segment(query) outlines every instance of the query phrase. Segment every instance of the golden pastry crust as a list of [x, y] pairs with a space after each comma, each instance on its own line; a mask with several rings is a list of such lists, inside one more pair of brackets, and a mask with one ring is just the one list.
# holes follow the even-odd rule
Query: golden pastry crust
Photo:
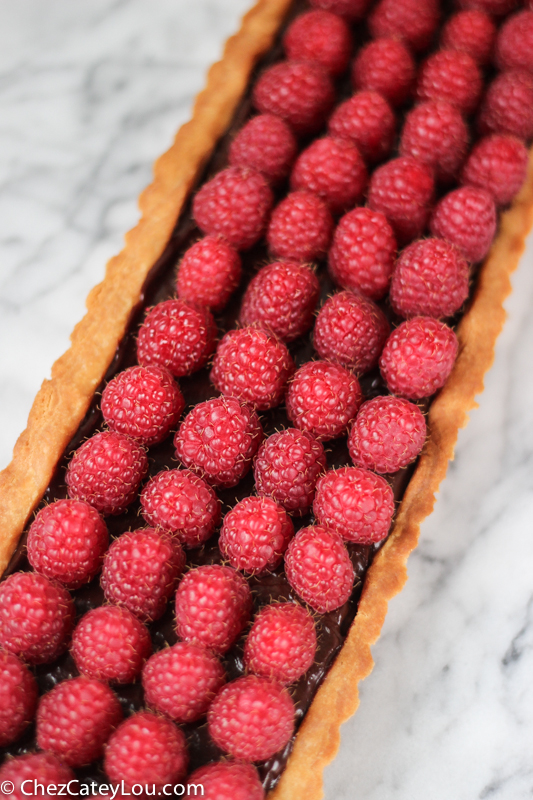
[[[0, 571], [4, 570], [27, 521], [45, 491], [57, 463], [82, 420], [126, 330], [132, 312], [140, 300], [148, 272], [164, 250], [184, 204], [219, 138], [227, 129], [256, 62], [268, 50], [293, 0], [260, 0], [245, 17], [240, 32], [228, 41], [222, 61], [210, 68], [206, 89], [197, 97], [192, 120], [181, 128], [171, 148], [155, 163], [153, 183], [140, 196], [141, 221], [126, 237], [125, 249], [108, 263], [105, 280], [90, 292], [87, 302], [87, 314], [72, 332], [70, 349], [53, 365], [51, 380], [44, 382], [34, 402], [26, 429], [15, 445], [13, 462], [0, 474]], [[318, 692], [297, 735], [294, 748], [277, 787], [269, 795], [269, 800], [318, 800], [323, 796], [322, 771], [338, 751], [341, 725], [358, 707], [358, 684], [372, 669], [371, 645], [378, 639], [390, 599], [400, 591], [407, 580], [406, 561], [417, 545], [421, 521], [432, 511], [436, 493], [453, 453], [459, 428], [466, 424], [468, 412], [476, 405], [475, 397], [483, 388], [483, 376], [493, 362], [495, 342], [505, 320], [503, 302], [510, 290], [510, 277], [524, 248], [524, 239], [533, 222], [533, 158], [526, 183], [510, 210], [502, 216], [499, 234], [481, 271], [472, 304], [457, 329], [461, 352], [448, 382], [432, 404], [429, 414], [429, 437], [399, 510], [394, 528], [368, 572], [356, 617], [341, 651]]]

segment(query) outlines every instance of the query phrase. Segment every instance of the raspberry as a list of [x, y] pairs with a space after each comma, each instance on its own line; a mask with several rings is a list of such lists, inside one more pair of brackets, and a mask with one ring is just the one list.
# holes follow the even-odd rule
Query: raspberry
[[189, 375], [204, 366], [215, 347], [217, 331], [212, 315], [207, 308], [200, 308], [180, 299], [169, 299], [158, 304], [149, 310], [139, 332], [137, 343], [137, 355], [139, 363], [144, 366], [153, 365], [166, 368], [176, 377]]
[[178, 269], [176, 286], [179, 299], [191, 304], [208, 307], [212, 311], [218, 312], [224, 309], [231, 296], [239, 284], [242, 272], [240, 257], [235, 249], [231, 247], [219, 236], [207, 236], [195, 243], [185, 252]]
[[355, 415], [362, 400], [362, 394], [357, 378], [342, 366], [324, 361], [315, 361], [304, 364], [296, 373], [289, 387], [286, 401], [288, 417], [298, 429], [308, 432], [322, 440], [329, 440], [341, 436]]
[[98, 758], [103, 754], [104, 746], [116, 725], [122, 720], [122, 711], [118, 698], [109, 687], [99, 681], [80, 677], [62, 682], [41, 698], [36, 716], [36, 737], [39, 748], [50, 751], [69, 766], [82, 766]]
[[252, 327], [228, 331], [219, 343], [213, 363], [210, 378], [216, 389], [226, 396], [235, 397], [249, 404], [259, 410], [267, 410], [280, 404], [283, 398], [287, 382], [294, 370], [294, 363], [285, 345], [273, 334], [267, 331]]
[[467, 53], [480, 65], [484, 66], [490, 61], [496, 34], [496, 26], [488, 15], [482, 11], [474, 9], [455, 13], [448, 21], [441, 32], [441, 46], [447, 50], [455, 50]]
[[315, 525], [301, 529], [291, 542], [285, 556], [285, 568], [287, 579], [295, 591], [313, 610], [323, 614], [334, 610], [346, 603], [352, 592], [355, 574], [348, 552], [340, 536], [320, 526]]
[[295, 191], [307, 191], [315, 193], [325, 201], [333, 213], [341, 213], [361, 200], [368, 181], [368, 176], [365, 164], [355, 145], [344, 139], [327, 137], [316, 140], [304, 150], [295, 163], [290, 180], [291, 189]]
[[14, 655], [4, 651], [0, 651], [0, 746], [5, 746], [18, 739], [33, 718], [36, 708], [38, 691], [36, 682], [32, 674], [24, 664]]
[[203, 789], [204, 800], [264, 800], [265, 794], [256, 769], [250, 764], [231, 762], [217, 762], [201, 767], [193, 772], [188, 779], [188, 787], [191, 787], [189, 794], [194, 797], [192, 787], [201, 785]]
[[481, 10], [492, 16], [499, 17], [503, 16], [514, 10], [518, 4], [518, 0], [457, 0], [458, 5], [464, 9], [476, 9]]
[[417, 52], [427, 49], [431, 42], [439, 21], [439, 10], [436, 0], [380, 0], [370, 15], [368, 22], [371, 34], [374, 38], [389, 37], [402, 39]]
[[213, 490], [204, 479], [189, 470], [174, 469], [163, 471], [154, 476], [145, 486], [140, 497], [143, 516], [150, 525], [162, 528], [175, 534], [183, 546], [187, 548], [200, 546], [212, 536], [221, 519], [220, 501]]
[[216, 565], [207, 565], [191, 570], [180, 583], [175, 597], [177, 634], [181, 639], [209, 649], [218, 654], [222, 654], [227, 651], [238, 637], [248, 621], [251, 611], [252, 599], [250, 589], [244, 577], [231, 567]]
[[533, 10], [523, 10], [508, 18], [501, 27], [496, 40], [495, 57], [496, 64], [500, 70], [511, 70], [518, 69], [533, 72]]
[[466, 155], [468, 143], [468, 130], [459, 111], [447, 102], [429, 101], [419, 105], [407, 114], [400, 142], [400, 155], [417, 159], [434, 172], [437, 182], [449, 183], [455, 177]]
[[68, 466], [65, 479], [70, 499], [85, 501], [104, 515], [114, 515], [122, 513], [135, 498], [140, 483], [148, 467], [147, 455], [144, 447], [129, 437], [117, 432], [105, 431], [94, 434], [77, 449]]
[[284, 342], [291, 342], [303, 335], [312, 326], [314, 312], [320, 293], [320, 285], [314, 271], [308, 265], [287, 261], [270, 263], [260, 269], [256, 276], [251, 280], [243, 297], [239, 320], [242, 325], [257, 325], [270, 330]]
[[289, 26], [285, 34], [283, 42], [287, 58], [293, 60], [316, 61], [332, 75], [337, 76], [344, 72], [348, 64], [353, 46], [350, 28], [342, 18], [328, 11], [320, 10], [312, 10], [298, 16]]
[[335, 232], [329, 255], [328, 267], [333, 280], [342, 288], [360, 292], [372, 299], [377, 300], [383, 297], [387, 292], [394, 264], [397, 247], [393, 231], [383, 213], [366, 208], [356, 208], [341, 218]]
[[313, 339], [315, 348], [322, 359], [330, 360], [358, 373], [364, 373], [376, 366], [385, 342], [390, 332], [390, 326], [383, 312], [370, 300], [358, 294], [348, 291], [335, 294], [327, 300], [318, 315], [315, 326]]
[[317, 195], [304, 191], [291, 192], [276, 207], [273, 212], [267, 233], [267, 240], [271, 253], [277, 258], [293, 259], [299, 261], [311, 261], [321, 257], [327, 252], [334, 226], [333, 220], [326, 204]]
[[418, 406], [406, 400], [391, 396], [378, 396], [362, 405], [348, 438], [348, 449], [354, 465], [381, 473], [393, 473], [406, 466], [418, 456], [424, 444], [426, 436], [426, 421]]
[[501, 73], [491, 83], [487, 91], [480, 111], [478, 123], [482, 133], [500, 133], [513, 135], [526, 140], [533, 138], [533, 75], [525, 71], [514, 70]]
[[354, 143], [366, 161], [370, 163], [375, 163], [385, 159], [391, 150], [395, 136], [396, 120], [393, 112], [387, 102], [378, 92], [368, 90], [357, 92], [349, 99], [337, 106], [329, 120], [328, 131], [332, 136], [347, 139]]
[[453, 191], [443, 197], [434, 209], [429, 225], [432, 235], [449, 241], [460, 249], [468, 261], [474, 263], [482, 261], [488, 252], [495, 233], [497, 221], [495, 204], [491, 195], [483, 189], [467, 186]]
[[180, 642], [153, 655], [146, 664], [143, 670], [142, 681], [146, 704], [153, 709], [180, 723], [195, 721], [205, 714], [216, 694], [225, 682], [224, 670], [218, 658], [203, 648], [189, 643]]
[[383, 478], [368, 470], [355, 467], [344, 467], [336, 470], [330, 470], [318, 480], [313, 507], [313, 512], [319, 524], [340, 536], [345, 540], [367, 545], [382, 541], [388, 534], [395, 508], [393, 490]]
[[326, 458], [323, 445], [309, 433], [292, 428], [272, 434], [262, 445], [257, 454], [254, 464], [254, 475], [257, 494], [261, 496], [270, 496], [290, 513], [299, 516], [306, 514], [312, 504], [317, 478], [326, 468]]
[[310, 6], [317, 8], [325, 9], [349, 20], [355, 20], [362, 19], [368, 7], [370, 0], [310, 0]]
[[310, 134], [321, 128], [334, 102], [335, 97], [333, 84], [326, 70], [316, 61], [283, 61], [265, 70], [260, 76], [255, 85], [252, 98], [254, 106], [262, 113], [270, 113], [280, 117], [290, 124], [297, 134]]
[[235, 398], [219, 397], [197, 404], [188, 414], [178, 430], [174, 442], [177, 458], [186, 466], [215, 486], [230, 487], [235, 486], [250, 469], [253, 457], [258, 448], [263, 436], [261, 424], [255, 412], [248, 406]]
[[526, 177], [528, 160], [528, 151], [520, 140], [512, 136], [495, 134], [481, 139], [475, 146], [466, 162], [461, 175], [461, 183], [474, 186], [488, 191], [493, 197], [498, 206], [506, 205], [512, 200], [522, 186]]
[[225, 516], [219, 541], [219, 547], [222, 554], [227, 557], [232, 567], [253, 574], [273, 571], [281, 561], [290, 540], [294, 534], [294, 528], [291, 520], [286, 511], [269, 497], [247, 497], [236, 504], [230, 512]]
[[390, 299], [394, 311], [404, 318], [425, 315], [436, 317], [451, 317], [462, 305], [468, 296], [469, 280], [469, 266], [461, 252], [453, 244], [441, 239], [429, 238], [414, 242], [400, 254], [393, 273], [390, 292]]
[[229, 161], [232, 166], [252, 168], [263, 174], [265, 178], [275, 184], [287, 176], [297, 153], [298, 148], [297, 141], [290, 127], [280, 118], [271, 114], [261, 114], [249, 120], [236, 135], [229, 149]]
[[208, 730], [216, 745], [235, 758], [251, 761], [262, 761], [268, 759], [283, 748], [291, 738], [294, 728], [294, 704], [287, 690], [278, 684], [254, 675], [249, 675], [231, 682], [222, 689], [213, 702], [208, 713]]
[[0, 645], [9, 652], [17, 655], [30, 664], [50, 663], [66, 650], [74, 619], [74, 605], [68, 592], [61, 586], [36, 573], [28, 572], [18, 572], [10, 575], [0, 585]]
[[244, 648], [244, 664], [249, 671], [266, 678], [277, 681], [285, 685], [291, 684], [303, 675], [314, 662], [317, 640], [313, 617], [306, 609], [294, 603], [275, 603], [264, 607], [260, 610], [247, 637]]
[[420, 100], [443, 101], [452, 105], [461, 113], [467, 115], [473, 112], [478, 105], [482, 90], [482, 75], [474, 59], [465, 52], [453, 50], [442, 50], [430, 56], [422, 66], [417, 83], [417, 95]]
[[108, 547], [109, 539], [107, 528], [97, 511], [90, 504], [80, 501], [63, 499], [46, 506], [39, 511], [29, 529], [27, 543], [28, 560], [35, 570], [52, 580], [56, 580], [70, 589], [74, 589], [90, 581], [100, 569], [103, 555]]
[[444, 385], [454, 365], [458, 350], [458, 343], [454, 331], [443, 323], [431, 317], [420, 316], [402, 323], [390, 336], [381, 355], [380, 364], [381, 373], [390, 391], [407, 398], [415, 400], [430, 396]]
[[163, 614], [168, 599], [172, 593], [176, 582], [183, 571], [185, 564], [185, 556], [177, 540], [161, 530], [146, 528], [124, 533], [114, 541], [105, 556], [101, 579], [101, 583], [105, 596], [108, 601], [125, 607], [142, 621], [151, 621], [158, 618]]
[[[0, 769], [0, 783], [4, 786], [6, 781], [14, 784], [14, 791], [3, 797], [8, 797], [12, 800], [24, 800], [29, 796], [42, 796], [40, 792], [46, 793], [49, 786], [53, 786], [57, 789], [58, 784], [64, 784], [75, 779], [74, 772], [50, 753], [29, 753], [13, 758], [9, 758], [5, 761]], [[34, 781], [40, 785], [36, 793], [33, 792]], [[24, 789], [21, 788], [24, 783]]]
[[185, 405], [182, 394], [169, 371], [161, 367], [153, 366], [137, 366], [124, 370], [108, 383], [102, 394], [101, 408], [104, 419], [110, 430], [124, 434], [145, 445], [157, 444], [164, 439], [180, 417]]
[[128, 609], [115, 606], [101, 606], [88, 611], [81, 619], [73, 632], [71, 652], [79, 672], [90, 678], [119, 683], [132, 683], [141, 670], [152, 649], [150, 637], [146, 628]]
[[110, 738], [105, 751], [104, 769], [110, 780], [115, 783], [124, 782], [125, 788], [129, 789], [136, 784], [148, 785], [155, 784], [155, 791], [161, 790], [166, 783], [174, 784], [184, 778], [188, 763], [185, 737], [182, 731], [170, 720], [146, 711], [142, 711], [132, 715], [120, 725]]
[[433, 198], [434, 186], [433, 178], [428, 167], [411, 157], [401, 157], [392, 160], [378, 168], [371, 177], [368, 193], [368, 205], [372, 210], [381, 212], [386, 216], [396, 235], [399, 244], [403, 245], [422, 234], [426, 224]]
[[352, 71], [352, 82], [355, 89], [370, 90], [379, 93], [394, 107], [402, 106], [411, 94], [416, 74], [416, 66], [413, 58], [408, 48], [400, 41], [394, 38], [381, 38], [370, 42], [361, 49], [353, 62]]

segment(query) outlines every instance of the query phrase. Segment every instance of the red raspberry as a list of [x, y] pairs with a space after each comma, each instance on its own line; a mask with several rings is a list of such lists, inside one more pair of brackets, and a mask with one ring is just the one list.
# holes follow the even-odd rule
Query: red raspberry
[[297, 594], [314, 610], [322, 614], [335, 610], [347, 602], [352, 592], [355, 574], [348, 552], [340, 536], [320, 526], [315, 525], [301, 529], [291, 542], [285, 556], [285, 570], [288, 581]]
[[337, 107], [330, 118], [328, 125], [328, 131], [332, 136], [347, 139], [354, 143], [366, 161], [370, 163], [375, 163], [384, 159], [391, 151], [395, 135], [396, 122], [394, 114], [387, 102], [377, 91], [359, 91]]
[[365, 14], [369, 4], [370, 0], [310, 0], [310, 6], [317, 8], [325, 9], [349, 20], [357, 20], [362, 19]]
[[124, 606], [137, 617], [143, 621], [151, 621], [160, 617], [164, 612], [167, 601], [174, 589], [176, 581], [182, 573], [185, 565], [185, 556], [177, 539], [160, 530], [146, 528], [124, 533], [114, 541], [105, 556], [101, 579], [101, 584], [106, 598], [109, 602]]
[[106, 747], [104, 765], [105, 772], [113, 783], [119, 783], [124, 781], [125, 787], [130, 790], [134, 784], [148, 785], [155, 784], [156, 791], [160, 791], [165, 784], [174, 784], [183, 779], [186, 773], [188, 762], [185, 736], [181, 730], [170, 720], [147, 711], [142, 711], [134, 714], [122, 723], [112, 735]]
[[38, 691], [36, 682], [32, 674], [24, 664], [14, 655], [4, 651], [0, 651], [0, 746], [5, 746], [18, 739], [32, 720], [36, 709]]
[[298, 516], [306, 514], [311, 506], [318, 477], [326, 468], [326, 458], [323, 445], [309, 433], [291, 428], [272, 434], [263, 444], [257, 454], [254, 464], [254, 475], [257, 494], [261, 496], [270, 496], [290, 513]]
[[402, 39], [417, 52], [427, 49], [431, 42], [439, 21], [439, 8], [436, 0], [380, 0], [370, 15], [368, 23], [371, 34], [374, 38], [388, 37]]
[[229, 149], [229, 161], [232, 166], [250, 168], [262, 173], [267, 180], [275, 184], [287, 176], [297, 153], [298, 148], [297, 141], [290, 127], [280, 118], [271, 114], [261, 114], [249, 120], [236, 135]]
[[145, 701], [149, 707], [179, 723], [195, 721], [205, 714], [216, 694], [225, 682], [224, 669], [216, 656], [199, 646], [184, 642], [178, 643], [153, 655], [143, 668], [142, 683], [144, 691]]
[[313, 269], [307, 265], [288, 261], [271, 263], [263, 267], [251, 281], [243, 297], [239, 320], [242, 325], [246, 326], [255, 324], [270, 330], [284, 342], [290, 342], [302, 336], [313, 325], [313, 316], [320, 292], [320, 285]]
[[376, 366], [385, 342], [390, 332], [390, 326], [383, 312], [370, 300], [361, 295], [348, 291], [335, 294], [328, 299], [318, 314], [313, 335], [314, 346], [321, 358], [335, 362], [358, 373], [364, 373]]
[[432, 235], [447, 240], [459, 248], [463, 253], [468, 261], [474, 263], [482, 261], [488, 252], [495, 233], [497, 221], [495, 204], [491, 195], [483, 189], [467, 186], [453, 191], [444, 196], [434, 209], [429, 225]]
[[286, 346], [273, 334], [268, 331], [252, 327], [228, 331], [219, 343], [213, 363], [210, 378], [216, 389], [226, 396], [238, 398], [259, 410], [267, 410], [280, 404], [283, 398], [287, 382], [294, 370], [294, 364]]
[[343, 434], [356, 413], [362, 400], [362, 394], [357, 378], [342, 366], [325, 361], [315, 361], [304, 364], [296, 373], [289, 387], [286, 401], [288, 417], [298, 429], [310, 433], [319, 439], [326, 440], [337, 438]]
[[259, 612], [247, 637], [244, 648], [244, 662], [246, 669], [260, 676], [288, 685], [297, 680], [310, 668], [314, 661], [317, 643], [314, 621], [312, 615], [300, 605], [290, 603], [276, 603], [263, 607]]
[[150, 525], [170, 531], [177, 536], [183, 546], [187, 548], [200, 546], [211, 537], [219, 523], [221, 516], [220, 501], [213, 490], [204, 479], [189, 470], [175, 469], [163, 471], [154, 476], [145, 486], [140, 497], [143, 516]]
[[478, 105], [482, 90], [482, 75], [476, 62], [471, 56], [464, 52], [451, 49], [437, 52], [430, 56], [422, 66], [417, 83], [417, 95], [420, 100], [443, 101], [452, 105], [465, 115], [472, 113]]
[[335, 97], [333, 84], [326, 70], [317, 61], [283, 61], [265, 70], [260, 76], [255, 85], [252, 98], [254, 106], [262, 113], [270, 113], [280, 117], [290, 124], [297, 134], [310, 134], [321, 128], [334, 103]]
[[407, 114], [400, 142], [400, 155], [417, 159], [434, 172], [437, 182], [449, 183], [457, 175], [466, 155], [468, 143], [468, 129], [459, 111], [447, 102], [429, 101], [417, 106]]
[[235, 398], [227, 397], [219, 397], [197, 404], [188, 414], [178, 430], [174, 442], [177, 458], [186, 466], [215, 486], [228, 487], [235, 486], [250, 469], [253, 457], [258, 448], [263, 436], [261, 424], [256, 414], [249, 406]]
[[219, 541], [219, 547], [222, 554], [227, 557], [232, 567], [249, 573], [258, 574], [274, 570], [281, 561], [290, 540], [294, 534], [294, 528], [291, 520], [284, 509], [269, 497], [247, 497], [239, 502], [225, 516]]
[[215, 347], [217, 331], [212, 315], [207, 308], [200, 308], [179, 299], [169, 299], [158, 304], [149, 310], [139, 332], [137, 343], [137, 355], [139, 363], [144, 366], [151, 365], [165, 367], [176, 377], [189, 375], [204, 366]]
[[195, 243], [185, 252], [178, 269], [176, 286], [179, 299], [192, 304], [207, 307], [211, 310], [217, 312], [223, 310], [240, 281], [242, 272], [240, 257], [235, 249], [231, 247], [219, 236], [207, 236]]
[[[8, 795], [2, 795], [11, 800], [24, 800], [29, 796], [42, 796], [46, 793], [49, 786], [53, 786], [57, 788], [58, 784], [64, 784], [75, 779], [74, 772], [50, 753], [29, 753], [13, 758], [9, 758], [5, 761], [0, 769], [0, 783], [4, 786], [6, 781], [14, 784], [14, 791]], [[34, 781], [44, 788], [39, 788], [34, 795]], [[24, 789], [21, 788], [24, 783]]]
[[368, 175], [365, 164], [355, 145], [345, 139], [327, 137], [316, 140], [303, 151], [295, 163], [290, 180], [291, 189], [295, 191], [307, 191], [315, 193], [325, 201], [333, 213], [341, 213], [361, 200], [368, 181]]
[[394, 38], [380, 38], [375, 41], [371, 41], [360, 50], [353, 63], [352, 70], [352, 82], [355, 89], [370, 90], [381, 94], [394, 108], [403, 105], [410, 95], [414, 84], [416, 73], [416, 66], [413, 58], [408, 48], [400, 41]]
[[420, 316], [402, 323], [390, 336], [381, 355], [380, 364], [381, 373], [390, 391], [407, 398], [415, 400], [430, 396], [444, 385], [454, 365], [458, 350], [458, 343], [454, 331], [443, 323], [431, 317]]
[[186, 404], [180, 390], [167, 369], [155, 366], [138, 366], [126, 369], [109, 382], [103, 391], [101, 404], [102, 414], [109, 429], [126, 435], [145, 445], [151, 445], [161, 442], [178, 420]]
[[249, 619], [252, 605], [252, 598], [249, 586], [244, 577], [231, 567], [216, 565], [207, 565], [189, 571], [179, 584], [175, 600], [177, 634], [182, 639], [193, 644], [205, 647], [218, 654], [222, 654], [228, 650], [238, 637]]
[[518, 0], [456, 0], [457, 4], [464, 9], [476, 9], [481, 10], [490, 15], [496, 17], [504, 16], [515, 9], [518, 4]]
[[217, 746], [236, 758], [251, 761], [262, 761], [268, 759], [283, 748], [289, 741], [294, 731], [294, 704], [287, 690], [278, 684], [266, 679], [251, 674], [231, 682], [221, 690], [213, 702], [208, 713], [208, 731]]
[[395, 508], [393, 490], [383, 478], [368, 470], [355, 467], [344, 467], [336, 470], [330, 470], [318, 480], [313, 507], [313, 512], [319, 524], [349, 541], [367, 545], [382, 541], [388, 534]]
[[122, 513], [135, 498], [140, 483], [148, 468], [148, 462], [145, 448], [137, 442], [124, 434], [110, 431], [103, 431], [95, 434], [77, 449], [68, 466], [65, 479], [70, 498], [87, 502], [103, 515], [114, 515]]
[[404, 318], [426, 315], [434, 317], [448, 317], [453, 315], [462, 305], [468, 296], [469, 280], [469, 265], [459, 249], [443, 239], [429, 238], [414, 242], [403, 251], [398, 259], [393, 273], [390, 292], [390, 299], [394, 311]]
[[82, 766], [100, 757], [103, 753], [105, 744], [116, 726], [122, 719], [121, 705], [117, 697], [109, 687], [97, 680], [80, 677], [62, 682], [41, 698], [36, 716], [36, 737], [39, 748], [50, 751], [69, 766]]
[[500, 133], [513, 135], [526, 140], [533, 138], [533, 75], [525, 71], [514, 70], [499, 74], [491, 83], [486, 93], [479, 115], [479, 127], [482, 133]]
[[334, 226], [333, 220], [326, 204], [317, 195], [307, 192], [299, 191], [291, 193], [277, 205], [273, 212], [267, 234], [267, 240], [271, 253], [277, 258], [293, 259], [299, 261], [311, 261], [321, 257], [327, 252]]
[[201, 767], [193, 772], [188, 779], [188, 787], [192, 788], [189, 793], [193, 797], [192, 787], [201, 785], [203, 789], [204, 800], [264, 800], [264, 790], [255, 767], [250, 764], [231, 762], [217, 762]]
[[482, 11], [474, 9], [455, 13], [448, 21], [441, 32], [441, 46], [447, 50], [454, 50], [464, 52], [471, 56], [479, 65], [483, 66], [490, 62], [493, 47], [496, 35], [496, 26], [490, 17]]
[[518, 69], [533, 72], [533, 10], [523, 10], [508, 18], [502, 26], [497, 36], [495, 58], [496, 64], [500, 70], [511, 70]]
[[288, 59], [316, 61], [332, 75], [337, 76], [343, 73], [347, 67], [351, 54], [353, 44], [349, 25], [340, 17], [328, 11], [320, 10], [313, 10], [299, 15], [289, 26], [283, 39], [284, 48]]
[[213, 235], [218, 234], [225, 238], [232, 247], [241, 250], [249, 249], [263, 234], [273, 202], [273, 194], [263, 175], [255, 170], [249, 168], [229, 167], [217, 174], [200, 188], [193, 201], [193, 218], [202, 232]]
[[406, 466], [418, 456], [425, 442], [426, 434], [426, 421], [418, 406], [406, 400], [391, 396], [380, 396], [366, 402], [362, 405], [348, 438], [348, 447], [353, 463], [358, 466], [381, 473], [393, 473]]
[[80, 501], [63, 499], [46, 506], [39, 511], [28, 532], [27, 547], [28, 560], [35, 570], [52, 580], [56, 580], [70, 589], [74, 589], [90, 581], [100, 569], [103, 555], [108, 547], [109, 539], [107, 528], [97, 511], [90, 504]]
[[69, 593], [61, 586], [36, 573], [28, 572], [18, 572], [9, 576], [0, 585], [0, 645], [6, 650], [17, 655], [30, 664], [50, 663], [66, 650], [74, 619], [74, 606]]
[[393, 231], [383, 213], [366, 208], [356, 208], [341, 218], [335, 232], [329, 255], [328, 267], [333, 280], [344, 289], [358, 291], [375, 300], [382, 298], [387, 292], [395, 260], [397, 247]]
[[428, 167], [411, 157], [401, 157], [392, 160], [378, 168], [371, 177], [368, 193], [368, 204], [371, 209], [383, 213], [393, 228], [400, 246], [421, 235], [426, 225], [433, 199], [434, 185], [433, 178]]
[[145, 626], [127, 609], [114, 606], [101, 606], [88, 611], [81, 619], [73, 632], [71, 652], [79, 672], [90, 678], [119, 683], [132, 683], [141, 670], [152, 649], [150, 636]]
[[508, 204], [518, 192], [525, 180], [527, 171], [528, 155], [527, 149], [520, 140], [511, 136], [498, 134], [485, 137], [476, 144], [466, 162], [461, 175], [461, 183], [478, 187], [487, 191], [493, 196], [496, 204], [500, 206]]

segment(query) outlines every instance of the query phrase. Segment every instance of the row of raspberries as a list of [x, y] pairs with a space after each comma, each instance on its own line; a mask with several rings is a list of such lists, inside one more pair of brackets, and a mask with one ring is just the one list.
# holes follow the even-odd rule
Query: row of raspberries
[[[100, 404], [106, 428], [85, 441], [71, 457], [66, 474], [68, 497], [41, 508], [28, 530], [27, 553], [33, 572], [14, 572], [0, 586], [0, 745], [13, 743], [35, 718], [38, 751], [7, 760], [0, 769], [0, 781], [13, 781], [15, 800], [23, 800], [22, 781], [36, 779], [45, 786], [73, 779], [73, 769], [99, 759], [112, 784], [201, 784], [207, 800], [264, 800], [264, 790], [253, 762], [265, 761], [287, 746], [295, 727], [295, 706], [289, 688], [311, 668], [317, 656], [317, 616], [340, 608], [351, 596], [356, 575], [349, 548], [380, 544], [388, 535], [396, 506], [389, 476], [413, 462], [425, 445], [427, 400], [447, 381], [459, 349], [452, 322], [468, 298], [473, 266], [487, 256], [496, 230], [498, 210], [510, 202], [524, 181], [527, 162], [525, 142], [533, 137], [533, 9], [514, 12], [518, 0], [457, 0], [458, 9], [439, 30], [439, 49], [416, 64], [435, 39], [441, 16], [437, 0], [378, 0], [367, 17], [370, 39], [350, 62], [354, 48], [352, 24], [365, 16], [371, 0], [310, 0], [311, 9], [290, 22], [282, 40], [286, 58], [262, 72], [252, 91], [255, 115], [237, 133], [229, 146], [229, 165], [199, 188], [193, 202], [193, 217], [203, 236], [184, 253], [178, 268], [175, 296], [148, 310], [137, 337], [137, 365], [118, 373], [105, 387]], [[251, 248], [264, 237], [271, 260], [247, 283], [236, 327], [219, 339], [214, 315], [224, 310], [243, 277], [240, 252]], [[185, 734], [179, 726], [206, 718], [209, 735], [225, 758], [187, 774], [189, 759]], [[254, 611], [250, 582], [281, 568], [300, 602], [272, 602]], [[27, 665], [49, 664], [69, 648], [77, 673], [39, 698], [36, 679]], [[183, 417], [185, 402], [177, 380], [207, 366], [217, 396], [199, 403]], [[127, 531], [111, 542], [104, 517], [123, 513], [138, 497], [146, 527]], [[99, 575], [106, 603], [77, 618], [70, 593]], [[149, 625], [162, 616], [173, 598], [177, 643], [153, 653]], [[150, 449], [174, 433], [174, 453], [180, 465], [147, 477]], [[234, 487], [252, 468], [256, 493], [239, 501], [224, 515], [216, 489]], [[113, 687], [140, 680], [146, 708], [126, 717]], [[218, 532], [219, 562], [187, 569], [185, 552], [202, 546]], [[352, 465], [329, 470], [324, 443], [346, 435]], [[260, 413], [284, 404], [291, 426], [264, 438]], [[318, 358], [296, 368], [290, 345], [309, 332]], [[244, 675], [228, 682], [223, 658], [241, 640]], [[320, 286], [314, 262], [322, 259], [337, 290], [318, 310]], [[374, 369], [385, 394], [365, 400], [359, 378]], [[335, 80], [349, 69], [354, 94], [335, 107]], [[483, 72], [490, 64], [497, 69], [485, 92]], [[311, 522], [295, 532], [295, 522], [307, 514]], [[412, 100], [399, 133], [398, 116]], [[327, 123], [326, 135], [310, 140]], [[471, 129], [478, 137], [470, 150]]]

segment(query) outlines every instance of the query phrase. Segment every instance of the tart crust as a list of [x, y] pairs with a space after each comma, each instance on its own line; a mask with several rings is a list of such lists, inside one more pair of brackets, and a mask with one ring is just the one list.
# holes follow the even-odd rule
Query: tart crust
[[[104, 280], [88, 294], [86, 315], [72, 332], [70, 349], [53, 364], [51, 379], [43, 382], [30, 411], [27, 427], [15, 445], [12, 463], [0, 473], [0, 572], [5, 569], [30, 516], [41, 499], [58, 462], [86, 414], [94, 393], [105, 375], [136, 306], [142, 301], [143, 286], [152, 266], [162, 254], [187, 199], [216, 144], [227, 129], [257, 61], [270, 48], [293, 0], [260, 0], [244, 17], [240, 31], [227, 42], [222, 60], [210, 68], [206, 87], [197, 97], [191, 121], [180, 128], [170, 149], [155, 162], [153, 183], [138, 198], [142, 217], [136, 227], [126, 234], [124, 250], [108, 262]], [[323, 796], [322, 772], [336, 754], [340, 740], [340, 725], [354, 713], [359, 704], [358, 683], [372, 671], [371, 645], [378, 639], [390, 599], [400, 592], [407, 579], [406, 561], [417, 544], [421, 522], [433, 509], [436, 493], [453, 456], [458, 430], [468, 422], [468, 412], [477, 405], [475, 398], [484, 388], [484, 375], [493, 363], [495, 343], [505, 320], [504, 301], [511, 290], [510, 277], [524, 249], [526, 236], [533, 223], [533, 158], [531, 154], [526, 183], [508, 211], [501, 215], [499, 233], [480, 272], [475, 294], [457, 329], [460, 348], [458, 359], [445, 386], [431, 404], [428, 416], [429, 437], [398, 511], [394, 528], [367, 573], [358, 611], [342, 649], [316, 695], [297, 734], [291, 756], [277, 786], [268, 796], [268, 800], [320, 800]]]

